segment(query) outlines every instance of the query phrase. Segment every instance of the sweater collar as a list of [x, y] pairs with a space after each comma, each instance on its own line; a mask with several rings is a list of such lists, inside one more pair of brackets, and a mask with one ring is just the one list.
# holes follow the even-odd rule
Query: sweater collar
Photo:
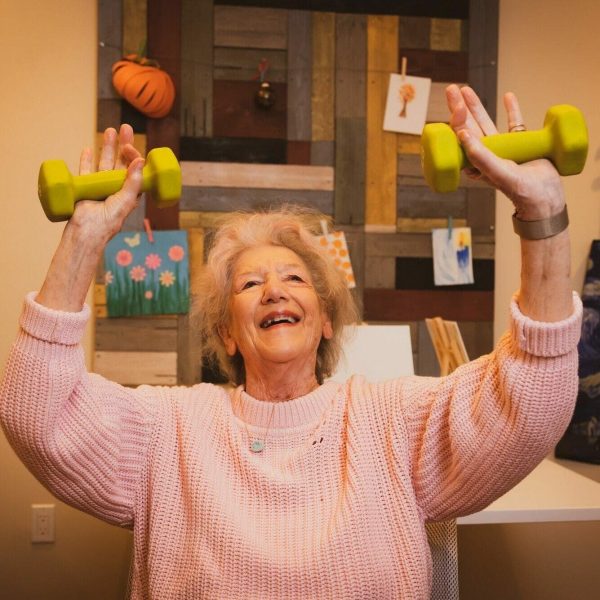
[[239, 387], [232, 391], [230, 395], [231, 404], [234, 415], [249, 425], [261, 427], [267, 427], [269, 423], [271, 429], [281, 429], [308, 425], [321, 418], [325, 409], [329, 406], [340, 387], [340, 384], [332, 381], [327, 381], [308, 394], [291, 400], [276, 402], [263, 401], [252, 397]]

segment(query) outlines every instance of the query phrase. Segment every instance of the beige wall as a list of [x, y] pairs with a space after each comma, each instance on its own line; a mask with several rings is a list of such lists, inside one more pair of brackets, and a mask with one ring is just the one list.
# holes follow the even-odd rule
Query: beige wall
[[[38, 287], [63, 227], [46, 221], [36, 199], [35, 180], [40, 161], [52, 157], [62, 157], [76, 170], [79, 148], [93, 143], [96, 65], [96, 0], [63, 0], [59, 3], [0, 0], [0, 71], [2, 75], [0, 153], [4, 160], [2, 168], [3, 215], [0, 224], [3, 283], [0, 319], [0, 364], [4, 364], [15, 330], [23, 293]], [[596, 107], [600, 90], [597, 25], [600, 20], [600, 5], [594, 0], [566, 3], [562, 0], [501, 0], [499, 90], [511, 89], [519, 95], [530, 127], [538, 127], [549, 104], [570, 102], [582, 108], [588, 120], [592, 140], [589, 163], [583, 175], [566, 180], [573, 233], [573, 269], [575, 289], [580, 289], [590, 240], [600, 237], [600, 210], [597, 199], [600, 182], [597, 166], [600, 113]], [[53, 546], [29, 544], [30, 504], [54, 500], [22, 467], [0, 434], [0, 587], [3, 596], [15, 599], [122, 598], [130, 549], [128, 534], [57, 503], [57, 541]], [[494, 527], [461, 529], [461, 580], [464, 598], [523, 598], [528, 600], [590, 597], [600, 543], [599, 524], [575, 525]], [[510, 229], [511, 207], [499, 198], [497, 219], [496, 336], [505, 328], [507, 299], [518, 286], [518, 243]]]
[[[561, 0], [500, 0], [500, 24], [498, 70], [498, 93], [510, 90], [518, 95], [529, 128], [540, 128], [548, 106], [567, 102], [581, 108], [587, 120], [590, 136], [590, 151], [586, 167], [581, 175], [564, 179], [571, 223], [573, 287], [581, 291], [591, 240], [600, 238], [600, 170], [598, 165], [600, 132], [600, 50], [598, 46], [598, 23], [600, 19], [600, 4], [595, 0], [578, 0], [572, 3]], [[598, 558], [600, 546], [600, 523], [577, 523], [465, 526], [459, 527], [459, 549], [461, 600], [567, 600], [594, 597], [597, 593]], [[507, 323], [507, 305], [512, 294], [519, 286], [519, 243], [511, 227], [512, 205], [504, 196], [497, 197], [495, 316], [495, 338], [503, 332]], [[587, 475], [600, 481], [600, 467], [588, 465]], [[503, 105], [499, 96], [498, 111], [500, 128], [505, 127]]]
[[[0, 318], [0, 363], [3, 367], [17, 326], [17, 320], [24, 293], [39, 287], [52, 252], [62, 231], [62, 225], [47, 222], [37, 200], [36, 179], [40, 161], [51, 157], [64, 158], [72, 169], [77, 169], [79, 149], [93, 143], [95, 127], [96, 71], [96, 0], [63, 0], [59, 2], [0, 0], [0, 78], [2, 82], [0, 96], [0, 139], [2, 206], [0, 225], [0, 252], [3, 278]], [[56, 502], [56, 543], [52, 545], [32, 545], [29, 540], [31, 503], [55, 502], [23, 467], [0, 433], [0, 597], [17, 600], [42, 599], [122, 599], [127, 575], [129, 547], [129, 534]]]

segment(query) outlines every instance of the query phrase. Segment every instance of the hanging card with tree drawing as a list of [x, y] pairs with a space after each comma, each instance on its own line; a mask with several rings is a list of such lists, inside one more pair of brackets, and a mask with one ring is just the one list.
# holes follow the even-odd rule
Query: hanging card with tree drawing
[[114, 237], [107, 246], [104, 256], [106, 296], [108, 317], [187, 313], [189, 306], [189, 269], [187, 231], [175, 231], [155, 231], [149, 236], [143, 232], [123, 232]]
[[389, 83], [383, 130], [420, 135], [425, 124], [429, 100], [431, 84], [431, 79], [427, 78], [408, 76], [403, 76], [399, 74], [391, 74]]

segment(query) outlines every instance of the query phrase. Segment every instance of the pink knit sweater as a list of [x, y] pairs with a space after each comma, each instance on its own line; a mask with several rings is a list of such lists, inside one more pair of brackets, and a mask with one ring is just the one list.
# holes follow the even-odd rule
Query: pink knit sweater
[[[562, 323], [537, 323], [520, 314], [516, 301], [511, 304], [511, 327], [492, 354], [477, 359], [444, 378], [409, 377], [373, 384], [357, 376], [342, 384], [328, 382], [304, 397], [276, 404], [261, 402], [243, 393], [237, 406], [223, 389], [215, 386], [125, 388], [86, 371], [79, 341], [90, 312], [64, 313], [36, 305], [33, 293], [26, 298], [19, 335], [7, 365], [0, 396], [0, 417], [9, 442], [33, 474], [61, 500], [107, 521], [134, 530], [134, 558], [131, 577], [132, 597], [162, 599], [428, 599], [430, 590], [431, 560], [423, 522], [454, 517], [481, 509], [517, 483], [551, 450], [570, 420], [577, 389], [577, 343], [580, 331], [581, 301], [574, 295], [574, 314]], [[249, 449], [248, 433], [263, 437], [270, 419], [265, 451], [254, 455]]]

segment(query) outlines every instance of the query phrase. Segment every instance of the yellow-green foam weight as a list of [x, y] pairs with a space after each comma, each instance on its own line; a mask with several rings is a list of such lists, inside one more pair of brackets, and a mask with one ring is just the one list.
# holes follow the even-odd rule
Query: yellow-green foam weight
[[[48, 160], [43, 162], [40, 168], [38, 180], [38, 195], [44, 211], [48, 219], [54, 222], [67, 220], [72, 216], [76, 202], [83, 199], [94, 200], [103, 200], [121, 189], [126, 177], [126, 169], [94, 172], [90, 174], [73, 176], [69, 171], [65, 162], [61, 160]], [[159, 207], [171, 206], [180, 199], [182, 186], [180, 166], [171, 148], [155, 148], [148, 153], [142, 173], [143, 180], [142, 192], [151, 192]]]
[[[581, 111], [570, 105], [555, 105], [547, 111], [543, 128], [539, 130], [489, 135], [482, 138], [483, 144], [498, 156], [520, 163], [542, 158], [551, 160], [561, 175], [572, 175], [580, 173], [584, 167], [589, 146], [587, 126]], [[421, 157], [423, 172], [427, 183], [435, 192], [450, 192], [458, 189], [461, 169], [470, 166], [456, 135], [450, 126], [444, 123], [431, 123], [424, 127], [421, 138]]]

